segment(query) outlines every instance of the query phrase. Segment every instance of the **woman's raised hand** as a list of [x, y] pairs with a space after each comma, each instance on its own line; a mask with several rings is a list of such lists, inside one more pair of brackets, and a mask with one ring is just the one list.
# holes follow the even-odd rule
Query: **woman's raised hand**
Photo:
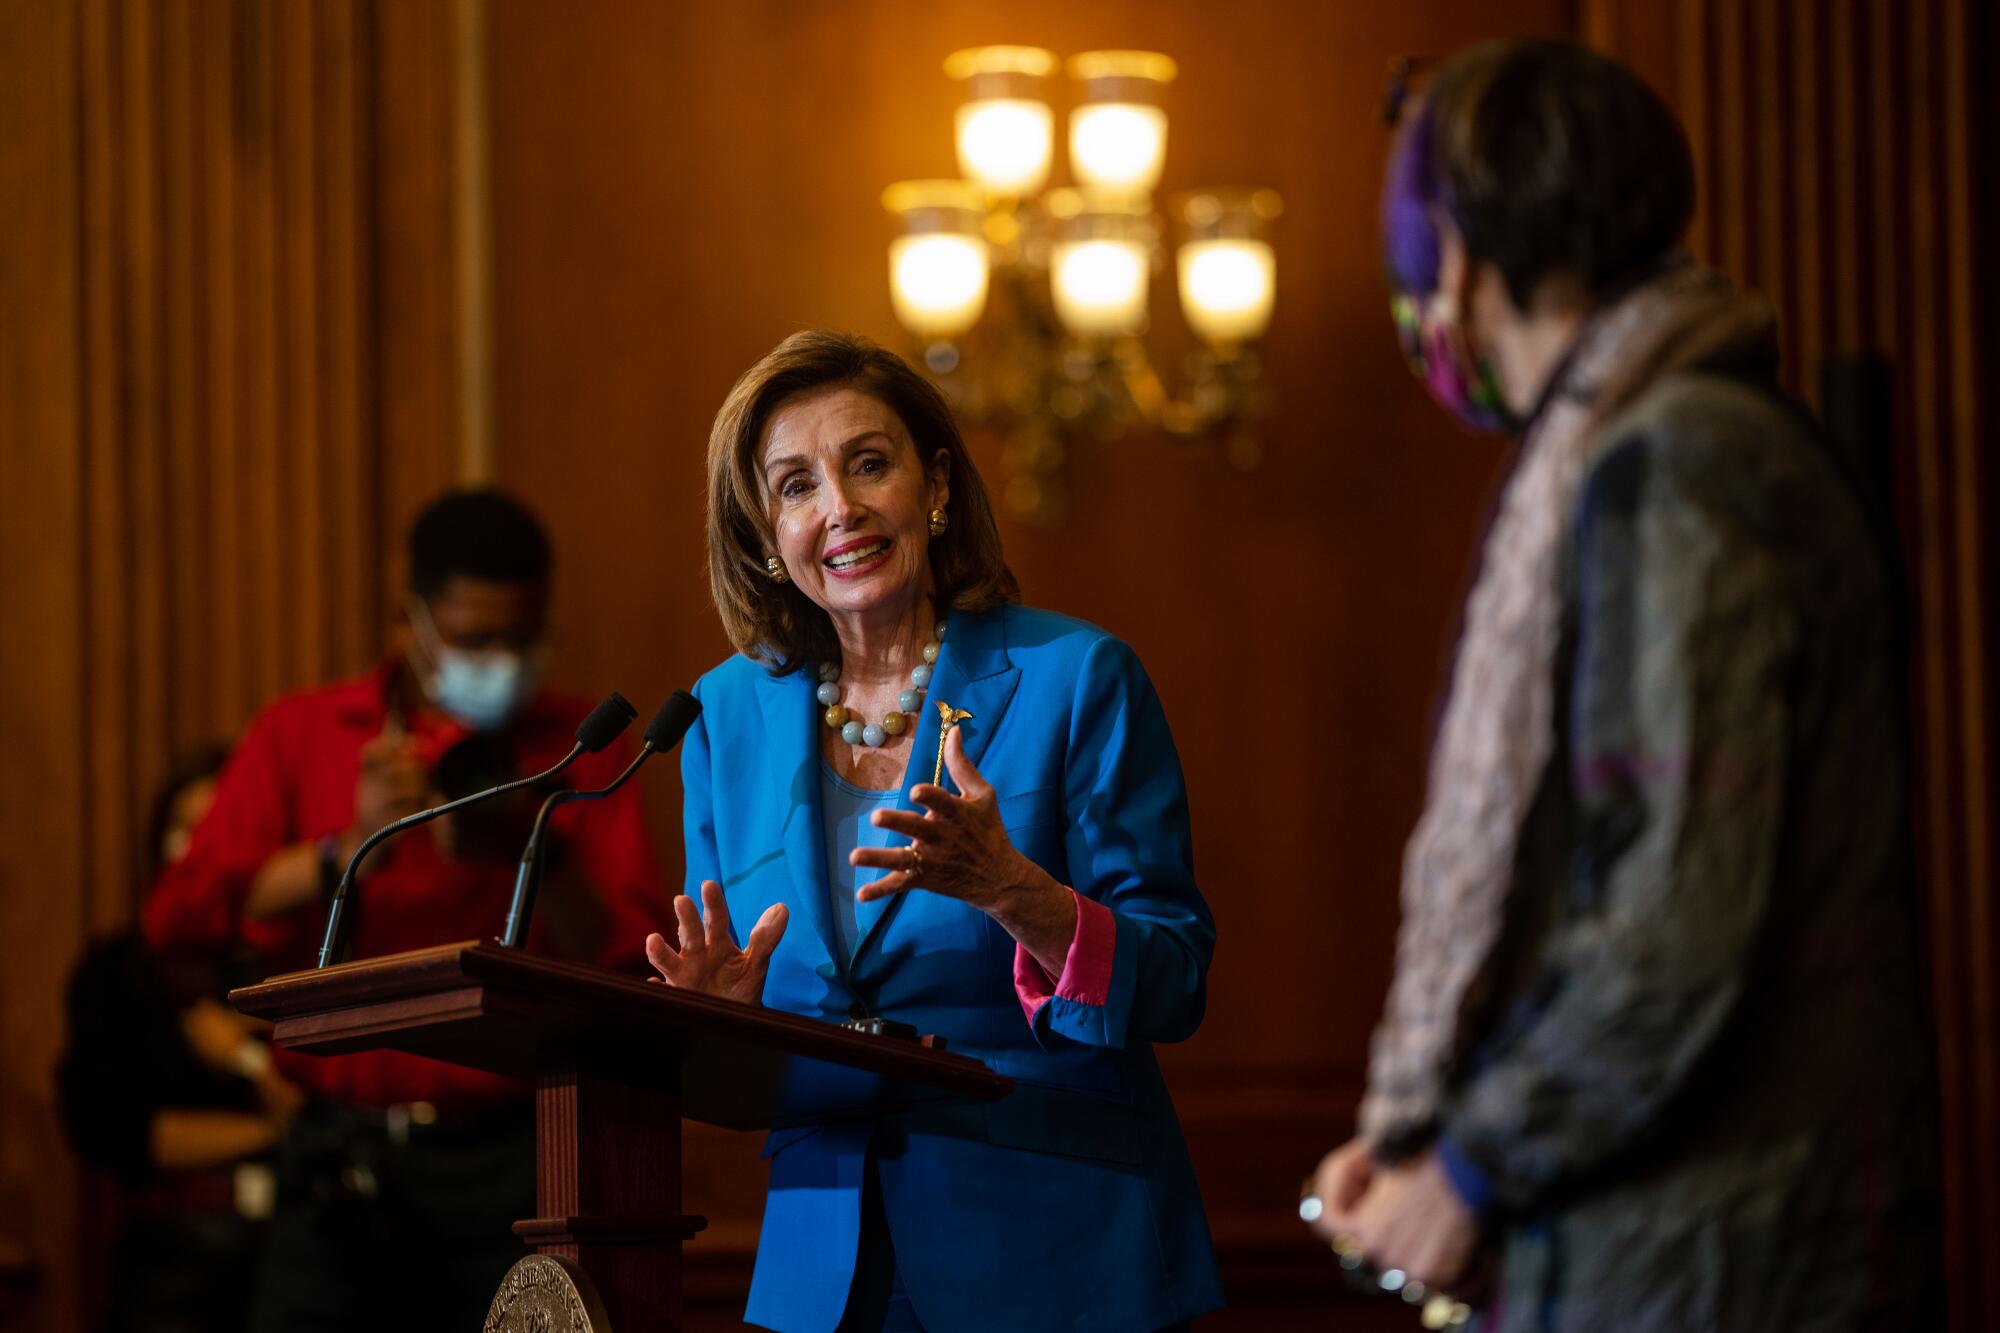
[[1013, 846], [999, 815], [995, 791], [965, 755], [959, 728], [950, 729], [945, 746], [945, 763], [961, 794], [957, 796], [938, 786], [923, 782], [911, 788], [910, 799], [925, 810], [923, 815], [903, 810], [879, 810], [871, 817], [874, 825], [911, 838], [910, 846], [855, 849], [849, 858], [855, 866], [880, 868], [890, 872], [857, 890], [856, 898], [864, 903], [916, 888], [958, 899], [993, 914], [1013, 891], [1037, 878], [1039, 869]]
[[702, 906], [698, 910], [693, 900], [684, 894], [674, 899], [679, 941], [678, 948], [656, 932], [644, 942], [648, 959], [661, 975], [650, 980], [750, 1004], [759, 1004], [770, 959], [788, 924], [788, 908], [776, 902], [763, 913], [740, 950], [732, 938], [726, 901], [720, 884], [705, 880], [701, 886]]
[[909, 795], [926, 813], [882, 809], [871, 816], [874, 824], [913, 839], [909, 847], [857, 848], [849, 855], [852, 865], [881, 868], [889, 873], [857, 890], [857, 901], [865, 902], [916, 889], [956, 898], [996, 919], [1052, 976], [1060, 974], [1078, 922], [1074, 895], [1013, 845], [1001, 820], [995, 791], [964, 753], [961, 733], [954, 727], [946, 739], [945, 762], [962, 796], [928, 783], [915, 786]]

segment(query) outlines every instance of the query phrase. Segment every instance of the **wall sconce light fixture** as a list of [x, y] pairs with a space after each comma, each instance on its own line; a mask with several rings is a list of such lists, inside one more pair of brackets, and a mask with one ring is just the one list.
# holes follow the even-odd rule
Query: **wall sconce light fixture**
[[[1270, 325], [1276, 275], [1270, 225], [1282, 210], [1278, 195], [1269, 189], [1203, 189], [1173, 196], [1164, 219], [1153, 204], [1167, 145], [1166, 92], [1178, 73], [1173, 60], [1155, 52], [1097, 51], [1073, 56], [1066, 65], [1078, 93], [1068, 121], [1068, 164], [1077, 184], [1045, 191], [1053, 162], [1055, 55], [1038, 47], [990, 46], [955, 52], [944, 70], [964, 91], [954, 119], [960, 180], [907, 180], [886, 189], [883, 204], [901, 223], [890, 245], [890, 286], [896, 316], [923, 349], [923, 360], [963, 416], [1006, 431], [1005, 507], [1018, 519], [1055, 524], [1066, 516], [1065, 456], [1074, 445], [1147, 424], [1180, 438], [1219, 440], [1233, 464], [1254, 468], [1261, 452], [1252, 428], [1261, 397], [1256, 345]], [[1176, 236], [1175, 265], [1183, 320], [1202, 345], [1171, 392], [1145, 352], [1152, 276], [1165, 266], [1164, 236]]]

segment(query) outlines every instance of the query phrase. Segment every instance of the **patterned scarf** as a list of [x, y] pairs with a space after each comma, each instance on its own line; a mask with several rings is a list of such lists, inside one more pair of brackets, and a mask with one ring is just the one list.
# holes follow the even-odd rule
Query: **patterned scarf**
[[1435, 1123], [1464, 1002], [1498, 938], [1522, 829], [1556, 745], [1555, 690], [1563, 615], [1562, 554], [1582, 478], [1609, 442], [1602, 428], [1660, 376], [1712, 362], [1725, 352], [1748, 348], [1767, 355], [1774, 339], [1772, 315], [1761, 300], [1737, 295], [1722, 275], [1684, 263], [1665, 271], [1600, 310], [1586, 323], [1539, 416], [1531, 425], [1486, 539], [1477, 578], [1469, 595], [1445, 708], [1432, 750], [1425, 806], [1405, 851], [1395, 977], [1372, 1044], [1369, 1087], [1359, 1115], [1362, 1136], [1393, 1154]]

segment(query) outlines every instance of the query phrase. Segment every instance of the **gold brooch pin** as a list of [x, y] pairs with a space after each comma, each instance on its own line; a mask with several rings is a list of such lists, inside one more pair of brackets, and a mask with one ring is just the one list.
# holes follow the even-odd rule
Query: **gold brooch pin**
[[960, 721], [974, 717], [969, 711], [952, 708], [947, 702], [939, 701], [937, 706], [940, 717], [940, 734], [936, 764], [934, 772], [933, 785], [941, 787], [946, 742], [950, 733]]

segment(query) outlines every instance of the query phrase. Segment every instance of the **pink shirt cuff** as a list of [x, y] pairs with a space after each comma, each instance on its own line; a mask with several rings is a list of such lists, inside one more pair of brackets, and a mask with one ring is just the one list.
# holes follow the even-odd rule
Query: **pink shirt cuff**
[[1031, 1024], [1038, 1009], [1052, 997], [1100, 1007], [1107, 1003], [1115, 953], [1116, 932], [1115, 919], [1110, 909], [1071, 890], [1077, 911], [1076, 931], [1068, 947], [1061, 976], [1052, 980], [1044, 967], [1024, 947], [1017, 945], [1013, 974], [1017, 996]]

